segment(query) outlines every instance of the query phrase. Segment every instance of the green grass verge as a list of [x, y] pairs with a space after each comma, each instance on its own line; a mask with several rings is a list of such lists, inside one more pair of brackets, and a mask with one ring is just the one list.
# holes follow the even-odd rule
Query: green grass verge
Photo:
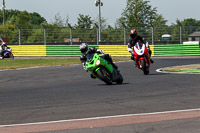
[[167, 68], [162, 69], [161, 71], [166, 72], [181, 73], [186, 73], [191, 74], [189, 73], [194, 74], [195, 73], [196, 74], [200, 74], [200, 64], [196, 64], [194, 65], [188, 65], [182, 66], [178, 66]]
[[[78, 58], [69, 58], [65, 59], [18, 59], [10, 60], [6, 59], [4, 60], [0, 60], [0, 70], [10, 69], [25, 68], [31, 67], [48, 66], [56, 66], [63, 65], [61, 66], [76, 64], [81, 64], [80, 59]], [[121, 61], [125, 61], [129, 59], [119, 59], [115, 58], [117, 59], [112, 59], [116, 62]]]
[[22, 59], [6, 60], [0, 60], [0, 69], [11, 69], [24, 68], [31, 67], [46, 66], [50, 66], [67, 65], [76, 64], [80, 64], [80, 60], [77, 58], [70, 58], [68, 59]]

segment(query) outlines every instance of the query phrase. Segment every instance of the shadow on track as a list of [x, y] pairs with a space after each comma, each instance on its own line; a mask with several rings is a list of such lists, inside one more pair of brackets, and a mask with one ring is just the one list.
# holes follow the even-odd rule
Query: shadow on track
[[116, 86], [116, 85], [120, 86], [129, 84], [131, 83], [125, 83], [119, 84], [115, 83], [111, 85], [108, 85], [103, 83], [101, 84], [96, 84], [99, 86]]
[[160, 75], [169, 75], [169, 73], [151, 73], [146, 76], [150, 75], [148, 76]]

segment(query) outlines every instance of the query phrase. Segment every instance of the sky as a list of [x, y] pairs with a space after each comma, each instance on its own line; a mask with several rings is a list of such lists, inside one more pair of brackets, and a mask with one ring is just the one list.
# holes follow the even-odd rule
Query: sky
[[[59, 13], [59, 14], [63, 19], [67, 19], [67, 15], [69, 18], [69, 22], [72, 26], [73, 25], [77, 24], [77, 19], [79, 15], [79, 14], [88, 15], [93, 19], [97, 18], [98, 14], [98, 9], [95, 5], [95, 0], [5, 0], [6, 5], [6, 9], [16, 9], [22, 11], [27, 10], [25, 11], [32, 12], [37, 12], [49, 22], [53, 22], [55, 15]], [[150, 0], [149, 4], [153, 7], [157, 7], [158, 14], [162, 14], [165, 19], [168, 20], [168, 25], [175, 23], [177, 19], [182, 20], [189, 18], [193, 18], [199, 20], [200, 20], [199, 10], [200, 0]], [[117, 19], [121, 17], [121, 14], [125, 8], [127, 3], [127, 0], [101, 0], [103, 3], [103, 7], [101, 8], [102, 14], [101, 12], [103, 18], [107, 19], [107, 23], [112, 26], [114, 26], [116, 22]], [[2, 0], [0, 4], [2, 5]]]

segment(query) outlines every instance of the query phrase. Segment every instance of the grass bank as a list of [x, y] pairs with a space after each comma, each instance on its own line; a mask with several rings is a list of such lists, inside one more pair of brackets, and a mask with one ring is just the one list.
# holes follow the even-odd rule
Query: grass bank
[[195, 65], [190, 65], [178, 66], [172, 67], [164, 68], [160, 71], [166, 72], [179, 73], [197, 74], [200, 74], [200, 64], [193, 64]]

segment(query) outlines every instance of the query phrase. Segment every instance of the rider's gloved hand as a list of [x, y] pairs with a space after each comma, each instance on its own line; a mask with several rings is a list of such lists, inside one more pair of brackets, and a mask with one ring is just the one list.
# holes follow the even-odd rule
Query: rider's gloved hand
[[149, 51], [149, 44], [150, 43], [146, 42], [146, 47]]
[[96, 52], [102, 54], [106, 53], [102, 50], [98, 49], [97, 50]]
[[104, 50], [101, 50], [101, 53], [104, 54], [105, 53]]
[[102, 55], [106, 53], [102, 50], [100, 50], [100, 52]]
[[128, 48], [128, 50], [131, 54], [133, 52], [131, 48]]

